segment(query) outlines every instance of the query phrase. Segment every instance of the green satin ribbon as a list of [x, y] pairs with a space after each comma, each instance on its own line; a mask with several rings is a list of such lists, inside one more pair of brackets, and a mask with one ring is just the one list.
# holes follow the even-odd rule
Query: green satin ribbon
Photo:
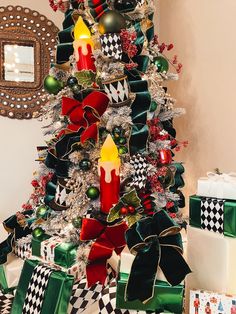
[[63, 25], [63, 30], [59, 32], [58, 37], [59, 42], [57, 46], [56, 55], [56, 61], [58, 64], [62, 64], [68, 62], [70, 57], [74, 52], [73, 43], [74, 40], [72, 34], [74, 26], [74, 20], [72, 15], [73, 11], [74, 10], [68, 10], [65, 15], [65, 18], [62, 25]]
[[8, 285], [5, 274], [4, 266], [2, 265], [0, 265], [0, 290], [5, 294], [10, 293], [15, 290], [15, 287], [13, 287], [9, 288]]
[[[62, 243], [58, 245], [57, 245], [54, 250], [54, 263], [65, 268], [68, 268], [72, 266], [75, 262], [77, 251], [77, 245], [72, 243]], [[46, 234], [44, 234], [41, 236], [36, 238], [32, 237], [32, 255], [35, 256], [40, 257], [41, 255], [41, 245], [42, 241], [44, 241], [50, 238], [50, 236]]]
[[131, 110], [132, 110], [131, 114], [133, 125], [131, 131], [131, 136], [129, 142], [129, 151], [131, 155], [138, 153], [142, 153], [146, 151], [146, 147], [149, 134], [149, 130], [146, 124], [147, 117], [147, 113], [150, 107], [151, 101], [151, 97], [148, 91], [148, 86], [147, 81], [142, 80], [137, 69], [132, 71], [128, 71], [126, 72], [130, 87], [131, 92], [135, 94], [135, 98], [131, 106]]
[[[236, 201], [225, 200], [224, 205], [223, 226], [223, 234], [226, 236], [236, 238]], [[201, 197], [194, 195], [190, 197], [190, 225], [201, 229]]]
[[55, 184], [51, 181], [47, 183], [46, 188], [46, 194], [44, 198], [44, 201], [46, 205], [50, 205], [50, 203], [55, 197], [57, 185]]
[[132, 301], [125, 301], [125, 289], [128, 279], [129, 275], [124, 273], [120, 273], [117, 285], [116, 302], [116, 307], [120, 309], [131, 309], [143, 311], [156, 311], [157, 313], [166, 311], [172, 313], [178, 314], [182, 314], [183, 302], [183, 285], [179, 285], [172, 287], [167, 282], [157, 280], [155, 284], [154, 293], [154, 297], [149, 301], [145, 304], [138, 300]]
[[180, 232], [180, 228], [167, 214], [163, 209], [151, 217], [148, 217], [141, 219], [130, 227], [126, 232], [126, 240], [128, 247], [132, 253], [136, 255], [132, 265], [131, 271], [127, 285], [125, 298], [129, 301], [133, 301], [137, 299], [144, 303], [148, 302], [153, 296], [157, 270], [159, 266], [163, 272], [168, 282], [172, 285], [176, 285], [180, 284], [187, 274], [191, 272], [182, 255], [182, 240]]
[[[67, 313], [68, 306], [72, 291], [74, 281], [74, 277], [65, 273], [61, 271], [53, 271], [50, 277], [45, 293], [42, 308], [40, 314], [58, 314]], [[22, 310], [24, 303], [29, 283], [34, 269], [39, 263], [39, 261], [33, 260], [27, 260], [24, 264], [23, 268], [19, 282], [11, 310], [11, 314], [22, 314]]]
[[45, 160], [45, 164], [48, 168], [53, 169], [55, 170], [55, 174], [59, 177], [68, 177], [68, 172], [71, 164], [69, 160], [67, 159], [61, 159], [57, 157], [57, 152], [53, 150], [49, 150], [47, 156]]
[[[14, 243], [14, 241], [25, 236], [26, 236], [31, 233], [31, 229], [29, 228], [27, 224], [24, 226], [22, 226], [18, 223], [16, 215], [12, 215], [3, 222], [3, 225], [5, 229], [9, 234], [6, 240], [5, 240], [1, 243], [0, 244], [0, 264], [7, 262], [7, 256], [11, 251], [12, 253], [12, 247]], [[26, 218], [33, 214], [33, 210], [28, 210], [23, 212]]]
[[177, 191], [177, 189], [184, 187], [185, 184], [183, 179], [182, 176], [185, 170], [182, 163], [174, 163], [170, 165], [175, 169], [174, 184], [170, 189], [170, 191], [175, 192]]

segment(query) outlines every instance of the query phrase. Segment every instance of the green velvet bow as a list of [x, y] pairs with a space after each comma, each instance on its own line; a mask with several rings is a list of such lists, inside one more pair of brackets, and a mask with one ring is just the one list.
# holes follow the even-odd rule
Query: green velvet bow
[[[27, 224], [23, 226], [18, 222], [17, 215], [12, 215], [3, 222], [3, 225], [6, 230], [9, 234], [6, 240], [5, 240], [1, 243], [0, 244], [0, 264], [6, 263], [7, 259], [7, 255], [11, 252], [12, 252], [12, 248], [14, 244], [14, 241], [31, 233], [31, 229], [29, 228]], [[29, 210], [24, 212], [23, 213], [26, 218], [32, 215], [34, 211], [30, 210]]]
[[157, 271], [158, 267], [160, 267], [166, 278], [169, 283], [174, 286], [182, 282], [186, 275], [191, 272], [190, 268], [185, 261], [182, 255], [183, 250], [182, 245], [182, 241], [180, 233], [180, 228], [167, 214], [163, 209], [153, 216], [145, 218], [140, 220], [129, 229], [126, 231], [126, 238], [127, 244], [131, 252], [136, 254], [126, 288], [126, 295], [125, 297], [129, 302], [137, 299], [145, 303], [153, 297]]

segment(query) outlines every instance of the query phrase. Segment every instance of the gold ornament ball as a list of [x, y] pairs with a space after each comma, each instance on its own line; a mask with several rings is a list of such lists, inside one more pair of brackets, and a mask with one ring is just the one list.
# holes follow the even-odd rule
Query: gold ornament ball
[[98, 27], [99, 31], [101, 34], [110, 33], [120, 33], [121, 29], [125, 29], [126, 27], [126, 23], [125, 19], [122, 14], [119, 13], [115, 11], [111, 10], [103, 14], [99, 21]]

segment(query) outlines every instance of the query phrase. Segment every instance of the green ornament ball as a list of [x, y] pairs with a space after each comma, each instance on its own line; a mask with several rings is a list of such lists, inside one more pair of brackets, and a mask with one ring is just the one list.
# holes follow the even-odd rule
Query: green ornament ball
[[127, 141], [125, 137], [121, 137], [118, 139], [118, 143], [122, 145], [126, 144]]
[[169, 64], [168, 59], [167, 61], [164, 57], [160, 56], [158, 56], [153, 59], [153, 63], [156, 65], [157, 69], [158, 73], [167, 72], [169, 68]]
[[82, 218], [80, 217], [75, 217], [77, 218], [73, 218], [72, 221], [72, 225], [76, 228], [81, 228], [82, 224]]
[[100, 193], [99, 189], [96, 187], [92, 186], [88, 188], [86, 192], [87, 197], [91, 199], [92, 200], [94, 200], [98, 198]]
[[63, 87], [63, 83], [52, 76], [49, 75], [45, 77], [44, 82], [44, 89], [50, 94], [54, 94], [54, 95], [58, 94], [58, 93]]
[[41, 218], [44, 217], [48, 210], [48, 207], [45, 205], [41, 205], [37, 208], [36, 212], [36, 216], [37, 218]]
[[107, 11], [107, 12], [103, 14], [99, 21], [98, 27], [99, 31], [101, 34], [110, 33], [119, 33], [121, 30], [126, 28], [126, 22], [124, 17], [119, 12], [111, 10], [112, 11]]
[[87, 171], [91, 169], [92, 164], [90, 160], [86, 158], [82, 159], [79, 163], [79, 168], [84, 171]]
[[44, 230], [40, 227], [38, 227], [34, 229], [32, 233], [32, 236], [35, 238], [37, 238], [43, 235], [44, 234]]
[[128, 151], [127, 147], [123, 146], [120, 146], [118, 149], [118, 153], [121, 155], [128, 153]]

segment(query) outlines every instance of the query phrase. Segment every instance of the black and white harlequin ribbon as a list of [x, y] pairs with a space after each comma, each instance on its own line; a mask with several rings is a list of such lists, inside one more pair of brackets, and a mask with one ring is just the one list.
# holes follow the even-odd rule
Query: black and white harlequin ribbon
[[[96, 302], [98, 302], [100, 294], [104, 288], [100, 283], [96, 284], [89, 288], [87, 288], [87, 279], [83, 277], [78, 283], [74, 284], [71, 297], [70, 302], [68, 309], [68, 313], [71, 314], [78, 314], [83, 312], [86, 310]], [[108, 274], [107, 282], [108, 286], [110, 283], [114, 278], [114, 272], [110, 266], [109, 266], [107, 270]]]
[[143, 156], [139, 154], [132, 156], [130, 163], [133, 167], [134, 168], [134, 172], [132, 178], [133, 179], [130, 185], [135, 187], [139, 189], [145, 188], [146, 184], [147, 177], [147, 173], [149, 168], [149, 166], [146, 160], [146, 157]]
[[108, 57], [112, 57], [116, 59], [117, 60], [121, 60], [122, 56], [122, 52], [121, 39], [119, 34], [113, 33], [106, 33], [108, 34], [101, 35], [100, 38], [102, 50], [103, 54]]
[[23, 307], [22, 314], [33, 314], [40, 313], [43, 303], [44, 296], [46, 289], [47, 288], [50, 276], [53, 270], [43, 265], [37, 265], [34, 269], [29, 283], [24, 303]]
[[14, 297], [12, 294], [3, 294], [1, 291], [0, 293], [0, 313], [3, 314], [10, 314], [11, 310], [12, 304]]
[[222, 234], [224, 230], [223, 226], [224, 220], [224, 204], [225, 200], [210, 198], [206, 198], [202, 197], [201, 200], [201, 228], [204, 229], [218, 233]]

